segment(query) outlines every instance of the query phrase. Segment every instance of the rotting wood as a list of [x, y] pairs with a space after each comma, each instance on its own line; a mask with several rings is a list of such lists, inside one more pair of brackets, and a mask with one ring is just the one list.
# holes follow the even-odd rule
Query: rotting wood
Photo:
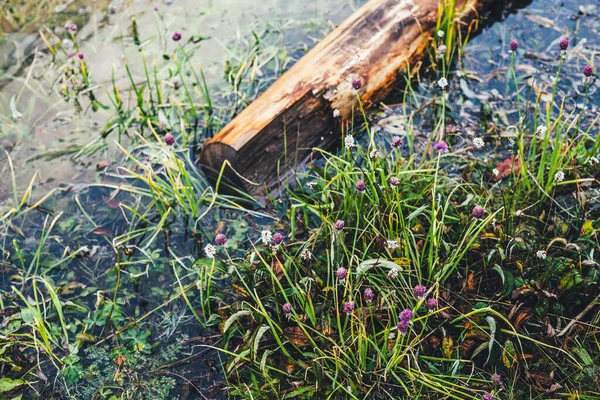
[[[251, 194], [258, 195], [266, 189], [274, 190], [285, 174], [310, 160], [314, 148], [330, 149], [341, 142], [341, 127], [344, 121], [349, 121], [357, 111], [357, 93], [364, 108], [368, 109], [389, 93], [398, 76], [423, 58], [435, 32], [438, 16], [439, 0], [370, 0], [311, 50], [213, 138], [205, 143], [199, 162], [206, 174], [213, 179], [222, 168], [231, 185], [243, 188]], [[457, 18], [467, 24], [493, 5], [498, 5], [496, 0], [457, 0]], [[358, 93], [353, 92], [352, 82], [358, 79], [362, 82]], [[225, 185], [221, 181], [220, 190]]]

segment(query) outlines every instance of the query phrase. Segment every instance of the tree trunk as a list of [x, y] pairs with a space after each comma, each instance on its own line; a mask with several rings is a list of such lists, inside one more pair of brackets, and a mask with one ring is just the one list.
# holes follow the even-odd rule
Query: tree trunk
[[[283, 75], [267, 90], [236, 117], [220, 132], [205, 144], [199, 160], [206, 174], [214, 180], [222, 169], [230, 185], [241, 186], [252, 195], [260, 194], [264, 189], [277, 190], [277, 185], [292, 170], [304, 165], [311, 157], [313, 148], [329, 149], [341, 143], [341, 125], [352, 119], [354, 114], [359, 114], [357, 93], [364, 108], [368, 109], [389, 93], [398, 76], [422, 59], [435, 34], [441, 0], [370, 0], [318, 44]], [[497, 0], [456, 0], [456, 17], [467, 25]], [[361, 83], [359, 91], [353, 90], [353, 81]], [[221, 180], [218, 189], [222, 190], [225, 183]]]

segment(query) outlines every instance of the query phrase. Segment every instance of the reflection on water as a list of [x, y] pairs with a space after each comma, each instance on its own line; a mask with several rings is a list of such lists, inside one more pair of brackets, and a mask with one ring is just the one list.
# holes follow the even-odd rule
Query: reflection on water
[[[352, 12], [351, 6], [360, 3], [341, 0], [291, 2], [283, 0], [209, 0], [123, 1], [114, 1], [110, 3], [96, 2], [90, 5], [71, 6], [64, 10], [62, 19], [50, 12], [39, 20], [39, 28], [46, 33], [61, 29], [65, 21], [72, 20], [83, 24], [77, 35], [81, 51], [89, 67], [92, 81], [99, 85], [94, 92], [102, 97], [104, 90], [109, 90], [113, 74], [118, 86], [123, 88], [129, 85], [124, 65], [127, 59], [134, 78], [141, 81], [144, 73], [139, 52], [131, 39], [132, 21], [135, 20], [139, 36], [144, 44], [144, 57], [160, 66], [164, 55], [173, 50], [174, 43], [167, 39], [175, 31], [182, 33], [184, 40], [195, 35], [207, 37], [193, 57], [192, 63], [203, 69], [210, 87], [224, 85], [223, 73], [225, 60], [231, 56], [230, 45], [247, 40], [253, 31], [263, 31], [268, 24], [278, 34], [278, 44], [285, 46], [292, 53], [302, 46], [309, 48], [329, 31], [332, 25], [340, 22]], [[98, 137], [99, 132], [110, 116], [110, 111], [91, 112], [88, 108], [76, 114], [72, 103], [65, 103], [57, 93], [60, 87], [55, 81], [63, 65], [49, 58], [44, 43], [31, 23], [23, 27], [27, 32], [9, 32], [0, 49], [0, 57], [6, 69], [1, 88], [2, 123], [0, 131], [0, 145], [11, 152], [19, 185], [28, 183], [35, 171], [40, 170], [40, 181], [46, 190], [62, 182], [93, 181], [96, 161], [100, 158], [110, 158], [112, 153], [108, 151], [74, 162], [67, 156], [52, 159], [36, 158], [40, 154], [75, 149]], [[8, 164], [4, 162], [1, 167], [0, 199], [11, 193]], [[17, 121], [11, 118], [15, 107], [24, 117]], [[53, 10], [61, 4], [52, 1]], [[14, 98], [14, 107], [9, 104]]]

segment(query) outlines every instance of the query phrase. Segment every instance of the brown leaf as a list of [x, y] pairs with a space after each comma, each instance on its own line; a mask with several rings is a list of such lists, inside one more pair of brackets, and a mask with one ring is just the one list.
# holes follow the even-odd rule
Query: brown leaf
[[109, 197], [103, 196], [103, 200], [109, 208], [114, 209], [116, 209], [120, 207], [120, 202], [114, 198], [113, 197]]
[[470, 272], [467, 279], [465, 286], [465, 290], [469, 292], [472, 292], [476, 290], [475, 272]]
[[459, 349], [462, 356], [466, 358], [469, 355], [476, 343], [477, 342], [473, 339], [465, 339], [461, 344]]
[[121, 365], [128, 360], [127, 359], [125, 356], [121, 355], [120, 355], [115, 359], [114, 363], [118, 366], [122, 366]]
[[112, 238], [114, 237], [112, 233], [112, 232], [105, 228], [101, 227], [97, 227], [91, 231], [93, 232], [91, 233], [98, 235], [106, 236]]
[[100, 161], [96, 166], [97, 170], [102, 170], [108, 167], [111, 164], [107, 161]]
[[498, 164], [496, 168], [498, 170], [498, 174], [494, 176], [493, 180], [497, 182], [513, 173], [518, 176], [520, 169], [520, 158], [513, 156], [511, 156]]
[[530, 312], [528, 310], [524, 310], [519, 313], [516, 318], [514, 323], [513, 324], [515, 331], [518, 331], [520, 326], [528, 320], [529, 320], [530, 316]]
[[284, 276], [283, 269], [283, 265], [279, 260], [278, 258], [274, 257], [272, 261], [271, 266], [272, 270], [279, 281], [281, 281]]
[[304, 346], [308, 344], [309, 340], [303, 330], [299, 327], [295, 326], [296, 327], [290, 327], [284, 328], [284, 334], [292, 344], [299, 346]]

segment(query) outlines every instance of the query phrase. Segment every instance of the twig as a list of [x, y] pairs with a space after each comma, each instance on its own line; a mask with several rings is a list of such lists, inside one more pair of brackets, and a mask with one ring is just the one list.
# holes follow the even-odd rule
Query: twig
[[600, 293], [586, 308], [573, 319], [572, 319], [566, 327], [556, 336], [560, 337], [564, 335], [570, 331], [572, 327], [584, 317], [586, 313], [590, 311], [598, 302], [600, 299]]

